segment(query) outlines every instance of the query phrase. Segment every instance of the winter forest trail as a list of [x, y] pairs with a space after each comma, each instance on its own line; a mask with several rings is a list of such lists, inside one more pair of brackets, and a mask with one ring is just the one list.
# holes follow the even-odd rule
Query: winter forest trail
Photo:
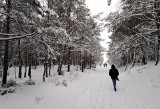
[[[151, 95], [154, 93], [150, 93], [147, 86], [145, 82], [143, 82], [135, 76], [128, 73], [120, 72], [120, 73], [119, 77], [120, 81], [117, 81], [117, 89], [116, 93], [113, 89], [112, 82], [108, 74], [109, 70], [109, 67], [97, 66], [98, 67], [94, 70], [86, 70], [77, 81], [73, 82], [66, 87], [61, 85], [57, 86], [55, 86], [52, 82], [48, 82], [33, 86], [30, 86], [25, 88], [21, 90], [17, 90], [17, 92], [13, 94], [9, 94], [5, 96], [0, 96], [0, 107], [2, 107], [2, 109], [21, 109], [23, 106], [23, 109], [158, 109], [159, 106], [158, 106], [154, 104], [158, 104], [159, 100], [157, 96], [157, 100], [153, 100], [155, 96]], [[152, 94], [149, 96], [147, 95]]]
[[138, 98], [135, 93], [132, 92], [132, 89], [127, 88], [126, 84], [125, 84], [124, 80], [117, 82], [117, 91], [116, 93], [113, 89], [112, 82], [108, 74], [109, 70], [109, 69], [101, 67], [98, 67], [96, 73], [92, 73], [88, 75], [90, 79], [88, 80], [90, 80], [87, 88], [84, 88], [85, 91], [82, 94], [78, 101], [78, 105], [75, 105], [77, 106], [71, 109], [149, 109], [146, 103], [145, 103], [139, 99]]

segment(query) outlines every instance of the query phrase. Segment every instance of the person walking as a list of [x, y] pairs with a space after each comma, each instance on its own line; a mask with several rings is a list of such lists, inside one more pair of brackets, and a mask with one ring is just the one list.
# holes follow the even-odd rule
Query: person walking
[[104, 66], [105, 68], [105, 63], [103, 64]]
[[116, 86], [116, 81], [118, 80], [119, 81], [118, 77], [119, 73], [117, 69], [116, 69], [114, 65], [111, 65], [111, 69], [109, 71], [109, 76], [111, 77], [113, 84], [114, 90], [117, 91]]
[[107, 63], [105, 65], [107, 68]]

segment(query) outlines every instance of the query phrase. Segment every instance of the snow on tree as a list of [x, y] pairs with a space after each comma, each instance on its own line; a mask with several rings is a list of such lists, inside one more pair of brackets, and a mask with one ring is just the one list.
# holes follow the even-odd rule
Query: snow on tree
[[[107, 21], [111, 22], [106, 24], [106, 25], [109, 29], [109, 31], [113, 33], [110, 37], [111, 39], [110, 48], [108, 52], [109, 58], [110, 63], [114, 63], [120, 66], [125, 65], [127, 66], [128, 63], [133, 63], [133, 67], [135, 62], [143, 64], [147, 64], [147, 60], [157, 60], [156, 65], [159, 59], [159, 41], [158, 43], [159, 37], [158, 33], [159, 31], [159, 21], [156, 19], [159, 19], [157, 12], [159, 12], [158, 4], [159, 3], [152, 0], [123, 0], [122, 3], [122, 12], [118, 12], [112, 13], [107, 17], [106, 16], [106, 21]], [[155, 9], [155, 5], [157, 6]], [[158, 11], [155, 10], [157, 9]], [[115, 53], [117, 54], [112, 54]]]
[[[33, 0], [7, 0], [7, 2], [3, 0], [0, 5], [0, 26], [3, 28], [0, 28], [0, 45], [1, 45], [0, 50], [1, 50], [0, 55], [1, 60], [4, 60], [2, 64], [6, 70], [2, 73], [4, 74], [3, 84], [6, 84], [7, 80], [7, 72], [8, 66], [19, 66], [19, 78], [22, 78], [21, 69], [22, 66], [25, 66], [25, 70], [24, 77], [26, 77], [27, 73], [27, 66], [29, 66], [28, 73], [29, 79], [32, 76], [31, 71], [31, 66], [34, 66], [35, 69], [37, 65], [45, 64], [45, 69], [43, 77], [50, 75], [51, 63], [55, 63], [60, 65], [59, 69], [61, 70], [62, 64], [68, 64], [68, 69], [70, 64], [76, 64], [82, 66], [82, 61], [84, 62], [83, 64], [91, 64], [100, 59], [101, 55], [100, 53], [102, 49], [100, 45], [100, 41], [101, 41], [99, 37], [101, 29], [99, 25], [95, 20], [90, 14], [89, 10], [83, 1], [71, 0], [56, 0], [58, 1], [51, 0], [45, 1]], [[7, 46], [4, 45], [7, 41]]]

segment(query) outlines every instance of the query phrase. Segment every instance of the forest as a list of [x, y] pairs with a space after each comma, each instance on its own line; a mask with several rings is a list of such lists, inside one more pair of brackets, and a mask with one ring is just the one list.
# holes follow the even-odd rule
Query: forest
[[[83, 73], [85, 68], [90, 68], [98, 61], [102, 61], [101, 53], [104, 49], [100, 45], [101, 38], [99, 37], [102, 30], [102, 25], [95, 20], [99, 17], [97, 16], [91, 16], [90, 11], [87, 7], [84, 0], [1, 0], [0, 5], [0, 78], [2, 78], [2, 86], [6, 87], [5, 86], [7, 82], [7, 72], [9, 67], [19, 67], [18, 78], [26, 78], [27, 75], [30, 79], [32, 76], [32, 68], [36, 69], [37, 65], [44, 65], [44, 69], [43, 80], [44, 82], [46, 77], [50, 76], [51, 70], [51, 66], [58, 65], [57, 71], [59, 75], [63, 75], [61, 70], [63, 65], [67, 65], [67, 71], [70, 72], [70, 65], [79, 66]], [[25, 67], [24, 75], [22, 75], [22, 67]]]
[[122, 0], [121, 3], [122, 8], [121, 11], [114, 12], [112, 13], [104, 19], [106, 21], [106, 25], [104, 25], [108, 28], [109, 32], [112, 32], [112, 35], [110, 36], [111, 42], [109, 42], [109, 49], [107, 53], [108, 57], [108, 62], [110, 63], [114, 63], [119, 66], [123, 66], [127, 67], [131, 63], [133, 68], [135, 64], [142, 65], [146, 65], [148, 61], [155, 61], [155, 65], [157, 65], [159, 61], [160, 47], [160, 1], [158, 0]]
[[[18, 78], [24, 78], [28, 75], [31, 79], [31, 69], [34, 68], [35, 70], [38, 65], [43, 65], [44, 67], [43, 81], [45, 81], [45, 77], [50, 76], [52, 66], [58, 65], [57, 72], [60, 76], [63, 74], [61, 70], [64, 64], [67, 66], [67, 71], [70, 72], [70, 66], [73, 65], [78, 67], [83, 73], [85, 68], [91, 69], [97, 62], [102, 62], [102, 51], [106, 50], [101, 46], [100, 41], [102, 41], [100, 34], [104, 28], [108, 28], [108, 32], [111, 32], [109, 45], [106, 56], [109, 64], [114, 64], [118, 66], [123, 66], [127, 69], [128, 65], [131, 64], [133, 68], [135, 64], [140, 65], [146, 65], [150, 61], [155, 61], [155, 65], [157, 65], [159, 61], [160, 47], [160, 0], [121, 0], [121, 9], [115, 12], [111, 12], [109, 15], [100, 20], [106, 23], [101, 23], [96, 20], [100, 18], [100, 14], [93, 16], [91, 15], [90, 10], [85, 3], [85, 0], [3, 0], [0, 3], [0, 76], [2, 79], [2, 86], [6, 84], [7, 80], [7, 71], [9, 67], [19, 67]], [[25, 71], [22, 76], [22, 67], [25, 67]], [[112, 0], [108, 0], [108, 4], [109, 6]]]
[[84, 109], [160, 109], [160, 52], [160, 0], [0, 0], [0, 108], [3, 109]]

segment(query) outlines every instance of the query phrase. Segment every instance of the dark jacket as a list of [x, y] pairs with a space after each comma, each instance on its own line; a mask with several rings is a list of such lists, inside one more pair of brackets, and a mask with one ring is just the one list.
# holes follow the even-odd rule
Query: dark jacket
[[118, 79], [119, 72], [118, 71], [115, 67], [113, 68], [111, 68], [109, 72], [109, 74], [112, 80], [113, 79]]

